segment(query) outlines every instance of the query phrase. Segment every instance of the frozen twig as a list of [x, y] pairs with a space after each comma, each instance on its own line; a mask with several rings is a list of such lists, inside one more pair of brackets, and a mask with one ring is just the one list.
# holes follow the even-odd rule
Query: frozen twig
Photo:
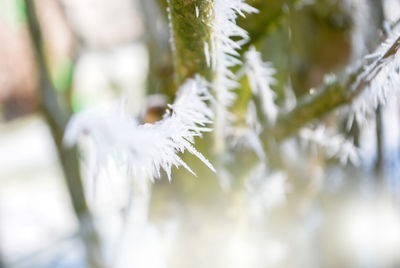
[[353, 103], [354, 116], [359, 122], [363, 120], [368, 112], [375, 109], [379, 103], [384, 103], [389, 93], [391, 94], [399, 88], [399, 52], [400, 33], [393, 33], [377, 50], [374, 54], [370, 55], [367, 59], [373, 59], [372, 63], [366, 65], [363, 64], [352, 72], [348, 73], [343, 79], [339, 79], [334, 75], [327, 76], [324, 84], [315, 95], [309, 95], [299, 100], [295, 108], [287, 113], [279, 115], [275, 127], [271, 130], [264, 131], [262, 135], [267, 137], [272, 134], [278, 141], [296, 133], [302, 127], [313, 120], [319, 118], [338, 107], [342, 105]]

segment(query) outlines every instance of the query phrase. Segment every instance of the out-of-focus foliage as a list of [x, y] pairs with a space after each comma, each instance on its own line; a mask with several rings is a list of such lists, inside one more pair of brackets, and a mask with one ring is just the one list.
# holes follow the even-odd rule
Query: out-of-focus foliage
[[[400, 149], [399, 82], [399, 34], [400, 2], [396, 0], [134, 0], [0, 0], [0, 267], [282, 267], [398, 267], [400, 260], [397, 253], [400, 249], [399, 178]], [[63, 140], [80, 147], [70, 149], [61, 145]], [[117, 106], [111, 114], [104, 108], [110, 105]], [[162, 178], [151, 183], [153, 176]]]

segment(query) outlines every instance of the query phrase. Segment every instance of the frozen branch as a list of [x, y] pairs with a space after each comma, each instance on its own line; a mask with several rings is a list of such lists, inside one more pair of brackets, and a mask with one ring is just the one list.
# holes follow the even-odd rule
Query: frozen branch
[[145, 0], [139, 2], [142, 13], [142, 18], [145, 28], [144, 39], [148, 49], [149, 55], [149, 68], [147, 80], [147, 92], [150, 94], [160, 93], [161, 90], [165, 92], [169, 96], [173, 96], [175, 92], [175, 87], [173, 79], [173, 67], [172, 54], [168, 43], [169, 39], [168, 25], [166, 17], [163, 12], [159, 4], [156, 0]]
[[[374, 105], [374, 101], [377, 104], [384, 100], [387, 93], [387, 89], [394, 89], [399, 76], [398, 65], [398, 56], [400, 37], [395, 35], [391, 37], [378, 48], [376, 53], [368, 58], [374, 58], [372, 63], [366, 66], [363, 64], [354, 71], [347, 75], [345, 79], [337, 79], [336, 76], [331, 76], [330, 79], [326, 79], [325, 84], [321, 87], [316, 95], [309, 95], [300, 100], [295, 108], [286, 114], [282, 114], [278, 117], [276, 125], [273, 129], [265, 129], [262, 135], [265, 136], [273, 135], [278, 141], [296, 133], [301, 127], [315, 119], [319, 118], [338, 107], [345, 104], [349, 104], [358, 101], [357, 97], [361, 95], [366, 90], [373, 91], [368, 94], [372, 99], [361, 99], [361, 103], [367, 105]], [[381, 71], [386, 68], [390, 70]]]

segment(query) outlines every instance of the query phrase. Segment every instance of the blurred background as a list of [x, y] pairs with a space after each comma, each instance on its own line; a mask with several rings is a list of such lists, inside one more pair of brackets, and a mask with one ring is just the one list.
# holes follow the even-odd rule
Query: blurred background
[[[359, 161], [342, 162], [331, 156], [329, 150], [305, 134], [291, 137], [270, 147], [266, 153], [268, 167], [258, 164], [257, 155], [245, 146], [234, 146], [221, 156], [214, 155], [212, 135], [196, 140], [195, 147], [213, 163], [218, 163], [216, 175], [191, 155], [182, 156], [198, 176], [194, 176], [182, 169], [173, 171], [172, 182], [164, 178], [153, 183], [137, 181], [122, 171], [116, 163], [93, 179], [90, 167], [90, 147], [83, 144], [79, 151], [63, 149], [61, 144], [65, 123], [69, 116], [84, 109], [115, 101], [123, 101], [131, 115], [141, 122], [151, 123], [160, 119], [178, 87], [174, 80], [174, 63], [169, 41], [166, 0], [0, 0], [0, 267], [52, 268], [151, 267], [400, 267], [400, 96], [392, 96], [362, 128], [354, 124], [347, 132], [348, 110], [342, 108], [315, 122], [312, 127], [333, 130], [359, 149]], [[260, 9], [260, 13], [238, 19], [238, 24], [249, 32], [253, 44], [276, 69], [274, 88], [278, 104], [289, 109], [303, 96], [314, 93], [330, 73], [338, 73], [378, 47], [387, 28], [396, 27], [400, 18], [400, 0], [248, 0], [249, 4]], [[237, 90], [238, 98], [233, 110], [238, 118], [244, 118], [251, 93], [247, 86]]]

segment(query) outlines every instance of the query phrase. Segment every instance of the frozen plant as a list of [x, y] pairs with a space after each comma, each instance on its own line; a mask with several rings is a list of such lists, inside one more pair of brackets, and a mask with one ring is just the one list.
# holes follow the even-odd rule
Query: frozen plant
[[79, 113], [72, 118], [67, 127], [64, 139], [64, 145], [71, 146], [76, 144], [81, 136], [89, 136], [96, 144], [98, 167], [106, 166], [109, 158], [122, 159], [125, 163], [129, 163], [128, 169], [135, 175], [140, 177], [147, 176], [151, 179], [161, 177], [161, 169], [165, 171], [171, 181], [171, 166], [183, 166], [193, 174], [195, 174], [186, 163], [182, 160], [178, 154], [187, 151], [194, 155], [198, 158], [212, 170], [215, 171], [210, 162], [199, 152], [193, 146], [194, 138], [201, 136], [203, 132], [212, 131], [206, 125], [212, 123], [213, 114], [207, 103], [211, 98], [208, 89], [208, 84], [200, 77], [188, 80], [179, 88], [175, 102], [170, 106], [162, 120], [153, 124], [144, 124], [140, 125], [134, 120], [122, 112], [90, 110]]
[[247, 127], [238, 127], [230, 128], [228, 132], [229, 137], [231, 137], [232, 141], [231, 143], [232, 147], [239, 149], [246, 148], [250, 149], [255, 152], [257, 156], [260, 161], [265, 161], [266, 157], [263, 146], [262, 142], [259, 136], [262, 130], [261, 124], [259, 122], [257, 115], [256, 107], [253, 101], [248, 104], [246, 120]]
[[346, 164], [349, 160], [353, 165], [358, 165], [360, 162], [359, 150], [355, 146], [352, 141], [346, 139], [343, 135], [335, 133], [327, 129], [323, 126], [318, 126], [316, 129], [302, 128], [299, 133], [300, 137], [305, 144], [316, 145], [322, 147], [325, 151], [327, 157], [335, 157], [339, 159], [342, 164]]
[[351, 116], [355, 119], [357, 123], [361, 125], [366, 123], [368, 117], [374, 114], [379, 104], [385, 105], [388, 97], [393, 96], [399, 92], [400, 78], [400, 54], [398, 50], [400, 43], [400, 31], [395, 29], [390, 35], [373, 54], [368, 55], [367, 58], [373, 62], [366, 66], [363, 71], [354, 87], [355, 92], [361, 84], [367, 84], [365, 90], [361, 93], [359, 97], [354, 100], [352, 104], [352, 112]]
[[[174, 92], [176, 85], [181, 86], [176, 95], [176, 101], [170, 106], [162, 120], [153, 124], [141, 124], [118, 108], [88, 110], [73, 116], [68, 125], [64, 124], [71, 115], [71, 109], [65, 109], [59, 100], [71, 94], [62, 94], [52, 88], [52, 62], [40, 33], [40, 24], [36, 22], [32, 7], [35, 1], [24, 0], [27, 6], [30, 31], [40, 67], [40, 89], [43, 96], [43, 111], [51, 129], [69, 187], [80, 180], [79, 163], [74, 153], [61, 146], [60, 137], [64, 136], [64, 144], [71, 147], [83, 139], [89, 139], [94, 146], [95, 164], [98, 170], [108, 170], [110, 161], [142, 180], [160, 178], [163, 169], [171, 181], [172, 166], [182, 166], [194, 173], [179, 155], [187, 150], [214, 171], [210, 162], [194, 148], [194, 139], [211, 130], [210, 125], [215, 111], [215, 135], [217, 139], [215, 159], [219, 177], [225, 176], [228, 185], [233, 179], [239, 182], [243, 174], [247, 175], [254, 163], [258, 167], [247, 182], [248, 192], [260, 214], [267, 215], [286, 201], [287, 178], [295, 179], [298, 170], [283, 172], [285, 162], [297, 162], [293, 167], [298, 168], [304, 161], [296, 142], [288, 143], [295, 161], [288, 161], [279, 148], [287, 138], [299, 134], [303, 142], [322, 147], [328, 157], [337, 157], [344, 163], [358, 163], [358, 151], [351, 140], [347, 140], [344, 135], [333, 133], [320, 126], [314, 130], [304, 127], [346, 103], [352, 106], [357, 121], [365, 121], [368, 115], [376, 112], [399, 87], [399, 32], [395, 31], [385, 44], [365, 61], [361, 67], [352, 72], [339, 72], [323, 83], [321, 78], [327, 72], [332, 71], [331, 63], [336, 63], [336, 57], [323, 68], [313, 60], [326, 60], [321, 55], [332, 50], [315, 46], [319, 51], [303, 54], [303, 46], [289, 42], [303, 38], [302, 25], [295, 25], [298, 18], [305, 14], [290, 15], [292, 8], [300, 8], [300, 4], [319, 5], [321, 1], [286, 1], [285, 5], [270, 5], [265, 1], [247, 1], [257, 5], [260, 15], [254, 15], [241, 25], [236, 24], [242, 16], [259, 12], [242, 0], [167, 0], [170, 32], [171, 58], [167, 55], [166, 64], [154, 58], [165, 52], [153, 52], [162, 48], [148, 42], [150, 76], [154, 74], [154, 89], [150, 84], [149, 93], [162, 89], [169, 93]], [[373, 0], [342, 0], [355, 8], [358, 13], [353, 15], [356, 23], [352, 36], [355, 62], [361, 62], [360, 56], [366, 53], [365, 38], [373, 27], [362, 13], [373, 12], [373, 8], [364, 9]], [[249, 157], [244, 163], [234, 163], [236, 154], [218, 143], [221, 139], [223, 144], [231, 133], [235, 147], [247, 147], [256, 152], [259, 161]], [[286, 99], [280, 100], [280, 108], [275, 102], [277, 97], [271, 87], [275, 83], [273, 66], [262, 60], [262, 56], [270, 55], [278, 50], [282, 61], [276, 63], [279, 82], [274, 86], [281, 97], [287, 87]], [[90, 215], [85, 203], [84, 191], [78, 190], [72, 196], [74, 204], [83, 204], [76, 210], [79, 220], [83, 220], [82, 215]], [[346, 21], [335, 13], [321, 31], [322, 39], [342, 34], [337, 30], [333, 36], [325, 34], [325, 28], [332, 26], [345, 27]], [[236, 72], [241, 69], [246, 73], [250, 86], [236, 107], [234, 89], [247, 89], [246, 84]], [[93, 263], [101, 262], [97, 250], [90, 250], [91, 241], [87, 241], [87, 252]], [[231, 166], [237, 165], [240, 174], [225, 174], [230, 171], [227, 167], [228, 160]], [[317, 7], [313, 12], [321, 23], [325, 10]], [[297, 52], [302, 56], [311, 57], [304, 65], [296, 60]], [[268, 38], [276, 28], [285, 38]], [[260, 101], [261, 111], [257, 111], [250, 94]], [[297, 84], [306, 72], [309, 81], [291, 86], [291, 81]], [[343, 60], [347, 56], [343, 46], [337, 46]], [[247, 104], [247, 120], [234, 120], [244, 116]], [[267, 123], [257, 117], [262, 113], [268, 119]], [[215, 103], [207, 90], [215, 91]], [[71, 80], [67, 90], [74, 88]], [[290, 48], [292, 53], [286, 53], [285, 48]], [[337, 4], [341, 1], [323, 1]], [[169, 32], [161, 26], [163, 34]], [[266, 42], [276, 42], [271, 47]], [[258, 53], [255, 46], [263, 49]], [[149, 37], [149, 40], [164, 40]], [[130, 257], [128, 248], [125, 256]], [[323, 170], [318, 167], [316, 173]]]
[[[215, 126], [217, 142], [221, 139], [223, 140], [225, 135], [223, 130], [232, 118], [227, 109], [232, 105], [236, 97], [232, 90], [239, 87], [235, 75], [230, 69], [242, 63], [238, 58], [241, 55], [237, 52], [245, 42], [250, 41], [247, 32], [236, 24], [237, 15], [244, 16], [244, 13], [254, 13], [258, 11], [246, 3], [242, 0], [216, 0], [214, 3], [214, 20], [212, 24], [212, 35], [211, 40], [212, 48], [212, 69], [215, 74], [215, 78], [213, 82], [213, 87], [216, 93], [217, 106], [216, 109], [216, 119]], [[234, 36], [237, 40], [232, 40]]]
[[276, 83], [276, 82], [273, 76], [276, 72], [271, 63], [267, 62], [263, 62], [261, 55], [253, 46], [245, 53], [245, 57], [246, 61], [245, 66], [246, 73], [249, 80], [250, 86], [252, 91], [254, 95], [261, 99], [263, 112], [270, 124], [274, 125], [278, 112], [278, 108], [275, 102], [276, 96], [275, 92], [271, 88], [271, 86]]

